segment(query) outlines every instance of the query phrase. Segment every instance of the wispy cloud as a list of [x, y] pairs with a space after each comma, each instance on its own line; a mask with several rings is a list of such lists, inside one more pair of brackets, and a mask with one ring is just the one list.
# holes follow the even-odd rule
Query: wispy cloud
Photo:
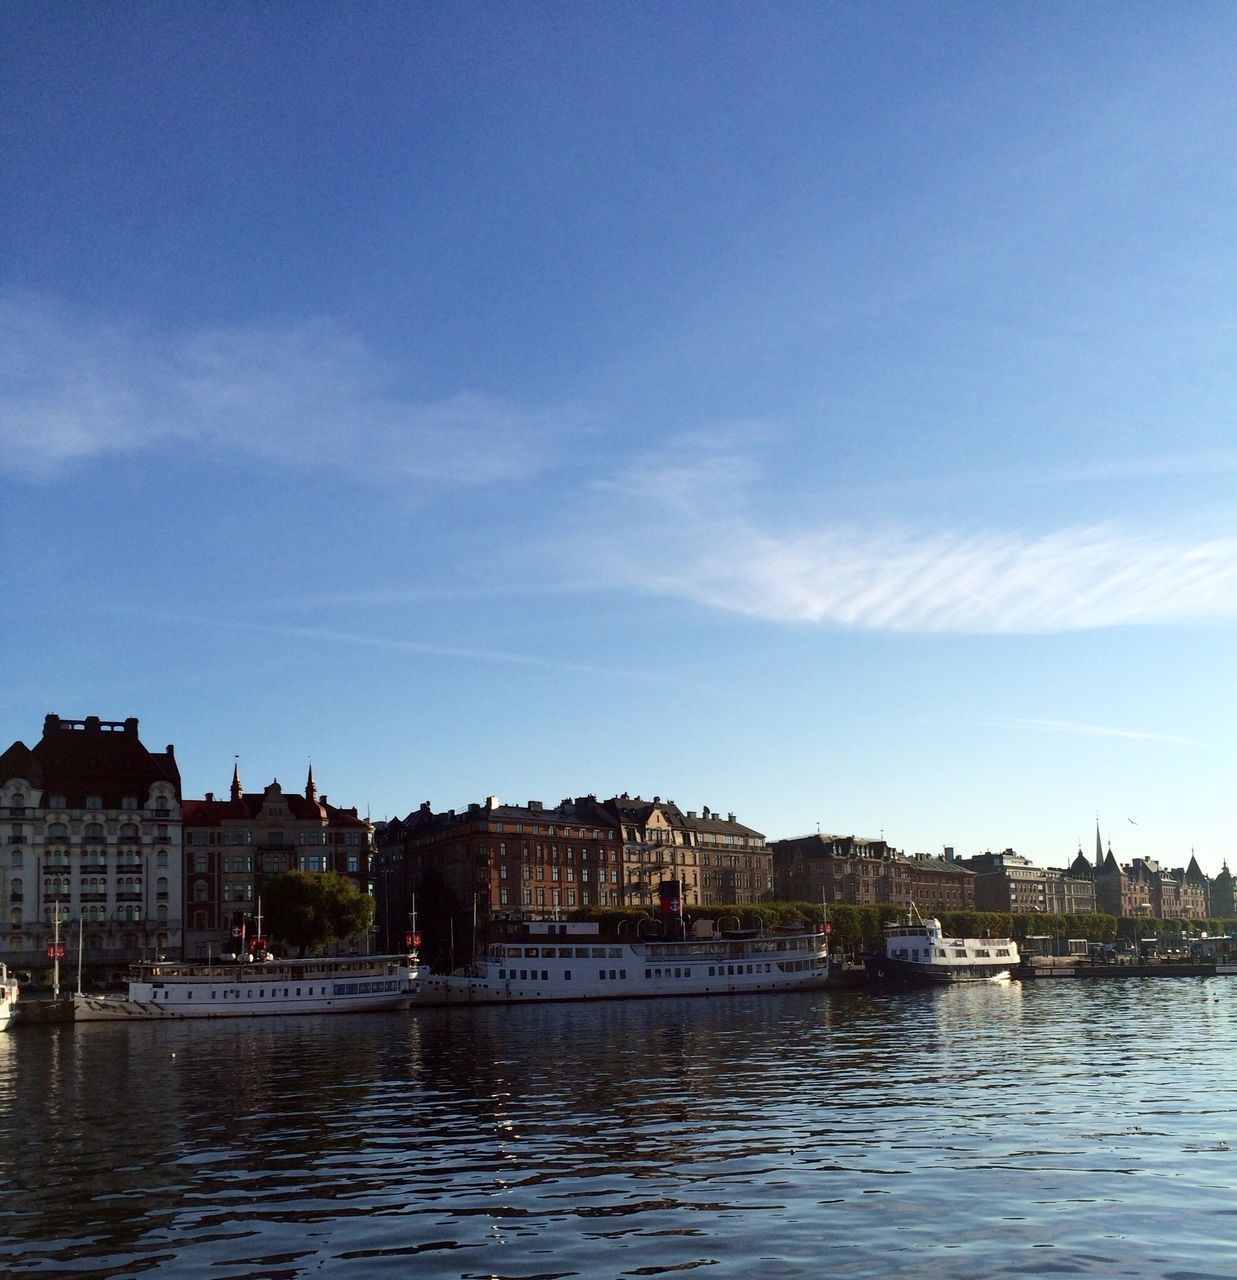
[[324, 319], [164, 333], [137, 319], [106, 319], [42, 294], [0, 295], [0, 469], [35, 475], [48, 475], [72, 463], [111, 454], [129, 454], [173, 443], [309, 467], [324, 465], [373, 480], [398, 481], [425, 479], [480, 483], [526, 477], [550, 464], [562, 435], [579, 429], [578, 418], [567, 412], [530, 411], [472, 391], [423, 402], [398, 392], [396, 374], [355, 335]]
[[762, 619], [901, 632], [1044, 633], [1118, 626], [1237, 618], [1237, 538], [1130, 533], [1114, 525], [1081, 526], [1036, 533], [988, 530], [966, 531], [901, 527], [878, 514], [864, 526], [831, 520], [827, 510], [782, 514], [774, 503], [757, 513], [748, 499], [750, 472], [746, 457], [728, 450], [725, 438], [696, 438], [692, 460], [671, 466], [646, 465], [605, 484], [611, 507], [576, 550], [603, 575], [647, 590]]
[[1155, 742], [1179, 746], [1189, 746], [1194, 745], [1190, 739], [1177, 735], [1151, 731], [1125, 729], [1109, 726], [1048, 719], [1017, 717], [967, 720], [969, 724], [1022, 729], [1054, 733], [1127, 740]]
[[375, 650], [423, 655], [467, 662], [531, 667], [654, 684], [680, 684], [679, 679], [661, 674], [544, 656], [466, 646], [456, 646], [321, 627], [271, 624], [155, 610], [116, 607], [115, 612], [172, 625], [188, 625], [197, 630], [208, 629], [265, 634]]

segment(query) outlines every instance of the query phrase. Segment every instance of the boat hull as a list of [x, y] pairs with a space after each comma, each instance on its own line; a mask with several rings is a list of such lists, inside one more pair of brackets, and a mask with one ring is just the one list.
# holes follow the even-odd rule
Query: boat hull
[[116, 996], [74, 996], [74, 1022], [154, 1020], [188, 1020], [192, 1019], [312, 1015], [407, 1009], [413, 994], [406, 992], [395, 995], [384, 995], [368, 998], [339, 998], [291, 999], [274, 1001], [238, 1002], [235, 1007], [195, 1008], [191, 1009]]
[[949, 985], [965, 983], [1008, 981], [1012, 975], [1008, 964], [940, 966], [906, 961], [886, 956], [876, 956], [866, 961], [867, 975], [875, 981], [920, 985]]

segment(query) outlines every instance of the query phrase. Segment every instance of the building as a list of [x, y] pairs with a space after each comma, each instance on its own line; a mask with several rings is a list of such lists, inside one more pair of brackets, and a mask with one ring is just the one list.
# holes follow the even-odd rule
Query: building
[[382, 824], [377, 890], [379, 935], [390, 948], [415, 926], [425, 934], [425, 955], [433, 964], [453, 966], [472, 953], [476, 928], [487, 918], [537, 916], [589, 907], [623, 907], [627, 900], [617, 821], [592, 796], [547, 808], [540, 800], [509, 806], [492, 796], [461, 811], [435, 812], [428, 801], [405, 817]]
[[180, 949], [182, 942], [182, 849], [181, 780], [171, 744], [162, 752], [151, 751], [140, 741], [138, 720], [105, 721], [96, 716], [74, 721], [47, 715], [41, 740], [31, 749], [17, 740], [0, 757], [0, 894], [6, 911], [0, 937], [0, 958], [17, 967], [43, 966], [57, 925], [69, 959], [80, 944], [84, 964], [93, 970]]
[[975, 892], [975, 905], [978, 910], [1002, 912], [1044, 912], [1047, 908], [1046, 872], [1012, 849], [1008, 848], [998, 853], [988, 851], [966, 859], [966, 863], [976, 873]]
[[925, 914], [971, 909], [974, 904], [974, 873], [948, 854], [942, 858], [919, 853], [909, 857], [891, 848], [884, 840], [820, 833], [772, 842], [774, 896], [780, 900], [851, 904], [915, 906]]
[[754, 903], [769, 898], [773, 892], [772, 857], [763, 834], [738, 822], [733, 812], [724, 817], [708, 808], [684, 812], [672, 801], [663, 801], [657, 795], [650, 801], [624, 794], [602, 802], [601, 807], [620, 828], [624, 899], [629, 904], [651, 907], [657, 902], [657, 886], [663, 878], [681, 881], [685, 908]]
[[530, 917], [595, 908], [653, 907], [663, 878], [682, 881], [684, 908], [751, 902], [768, 896], [771, 886], [770, 854], [761, 833], [706, 809], [684, 813], [673, 802], [623, 795], [601, 802], [593, 795], [566, 799], [554, 808], [532, 799], [523, 805], [505, 805], [494, 795], [461, 811], [435, 812], [428, 801], [403, 818], [383, 823], [378, 854], [378, 921], [382, 937], [392, 941], [419, 925], [431, 963], [452, 965], [470, 955], [477, 928], [488, 919]]
[[1049, 913], [1064, 915], [1092, 914], [1096, 911], [1095, 887], [1093, 869], [1080, 850], [1079, 855], [1068, 868], [1048, 868], [1044, 870], [1044, 910]]
[[[352, 879], [360, 891], [373, 895], [373, 825], [355, 809], [331, 806], [326, 795], [319, 796], [311, 765], [303, 794], [285, 793], [276, 779], [260, 792], [245, 792], [236, 766], [228, 797], [184, 800], [184, 899], [186, 906], [185, 954], [189, 959], [238, 950], [237, 932], [243, 927], [253, 937], [259, 925], [257, 915], [264, 878], [289, 871], [338, 872]], [[360, 946], [360, 940], [353, 940], [348, 946]]]
[[1233, 877], [1225, 859], [1221, 871], [1210, 884], [1209, 914], [1216, 919], [1231, 920], [1237, 917], [1237, 905], [1235, 901]]

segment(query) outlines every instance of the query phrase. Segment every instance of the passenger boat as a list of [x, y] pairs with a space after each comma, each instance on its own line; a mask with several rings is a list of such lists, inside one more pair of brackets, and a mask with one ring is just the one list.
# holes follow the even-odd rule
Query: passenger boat
[[16, 1016], [19, 991], [18, 984], [15, 978], [11, 976], [7, 967], [4, 963], [0, 961], [0, 1031], [8, 1028]]
[[823, 925], [801, 925], [764, 930], [725, 930], [705, 921], [688, 930], [679, 911], [679, 882], [663, 882], [661, 923], [645, 920], [640, 923], [657, 931], [657, 936], [640, 936], [634, 923], [626, 932], [604, 933], [598, 921], [533, 920], [501, 923], [473, 965], [455, 973], [423, 976], [414, 1004], [452, 1005], [732, 994], [793, 990], [824, 986], [828, 976], [828, 945]]
[[1007, 980], [1020, 959], [1017, 945], [1011, 938], [946, 938], [937, 918], [918, 918], [912, 903], [905, 924], [886, 925], [884, 950], [864, 961], [870, 977], [933, 984]]
[[75, 1021], [240, 1017], [301, 1014], [345, 1013], [406, 1008], [415, 994], [421, 969], [414, 953], [388, 955], [184, 962], [159, 961], [131, 966], [127, 996], [77, 994], [73, 997]]

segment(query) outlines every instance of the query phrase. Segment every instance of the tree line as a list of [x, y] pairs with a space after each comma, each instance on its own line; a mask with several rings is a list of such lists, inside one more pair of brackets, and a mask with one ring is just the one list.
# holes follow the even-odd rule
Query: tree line
[[[1132, 942], [1142, 938], [1175, 939], [1185, 934], [1225, 935], [1237, 929], [1237, 921], [1222, 919], [1116, 917], [1101, 913], [1064, 914], [1033, 912], [989, 912], [971, 910], [935, 912], [947, 937], [1011, 937], [1022, 945], [1028, 937], [1046, 936], [1056, 941], [1083, 939], [1096, 944]], [[687, 920], [714, 920], [731, 927], [750, 928], [829, 921], [831, 946], [835, 953], [862, 954], [883, 943], [885, 926], [905, 921], [907, 908], [895, 904], [861, 905], [800, 902], [768, 902], [691, 908]], [[622, 920], [656, 916], [654, 909], [634, 907], [628, 909], [594, 908], [569, 913], [569, 918], [601, 920], [605, 926], [616, 927]]]

